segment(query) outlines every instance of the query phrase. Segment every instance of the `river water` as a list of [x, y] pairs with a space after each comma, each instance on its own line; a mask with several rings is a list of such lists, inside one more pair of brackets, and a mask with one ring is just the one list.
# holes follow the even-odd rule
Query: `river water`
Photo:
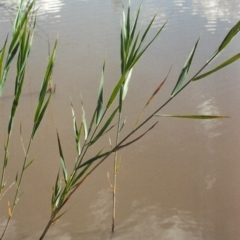
[[[121, 164], [118, 172], [116, 214], [116, 230], [112, 239], [119, 240], [135, 239], [188, 240], [240, 240], [240, 153], [239, 149], [240, 143], [239, 121], [240, 117], [239, 79], [240, 75], [239, 61], [205, 79], [192, 83], [168, 105], [160, 113], [165, 114], [198, 114], [229, 115], [229, 119], [205, 121], [163, 118], [155, 118], [160, 121], [154, 129], [136, 143], [120, 152]], [[48, 220], [50, 213], [51, 190], [60, 165], [56, 135], [56, 126], [59, 132], [67, 164], [71, 167], [75, 158], [75, 151], [70, 102], [71, 96], [79, 122], [81, 115], [81, 94], [84, 102], [87, 120], [95, 106], [102, 65], [105, 59], [106, 97], [109, 93], [120, 75], [119, 38], [122, 7], [122, 0], [37, 0], [39, 9], [34, 43], [26, 76], [27, 80], [15, 122], [10, 151], [10, 161], [7, 176], [8, 186], [14, 181], [16, 173], [20, 169], [23, 155], [19, 133], [19, 126], [21, 121], [23, 140], [27, 143], [40, 87], [48, 57], [48, 42], [52, 46], [57, 35], [59, 40], [53, 78], [56, 88], [47, 113], [34, 142], [29, 158], [36, 160], [23, 177], [22, 195], [5, 238], [11, 240], [25, 239], [29, 240], [38, 239]], [[188, 76], [195, 74], [217, 48], [229, 30], [240, 19], [240, 4], [238, 0], [171, 0], [167, 1], [153, 0], [144, 0], [140, 17], [140, 27], [144, 30], [153, 15], [157, 12], [151, 35], [168, 19], [167, 26], [134, 69], [128, 96], [125, 101], [124, 116], [127, 120], [122, 136], [132, 129], [139, 113], [150, 96], [167, 74], [172, 65], [172, 69], [164, 87], [148, 108], [143, 118], [152, 112], [169, 97], [189, 53], [200, 35], [200, 42]], [[111, 216], [112, 196], [108, 176], [108, 171], [112, 182], [113, 159], [109, 157], [89, 178], [67, 206], [69, 210], [49, 232], [45, 239], [73, 240], [78, 239], [111, 239]], [[13, 67], [3, 94], [0, 99], [0, 152], [3, 157], [3, 144], [6, 133], [12, 98], [14, 71]], [[1, 46], [10, 30], [16, 11], [16, 2], [2, 0], [0, 6]], [[208, 70], [239, 52], [240, 47], [238, 35]], [[0, 229], [2, 229], [7, 218], [7, 202], [13, 198], [14, 188], [13, 186], [0, 202]], [[131, 7], [134, 14], [142, 0], [131, 0]], [[106, 137], [103, 147], [108, 145], [108, 135]]]

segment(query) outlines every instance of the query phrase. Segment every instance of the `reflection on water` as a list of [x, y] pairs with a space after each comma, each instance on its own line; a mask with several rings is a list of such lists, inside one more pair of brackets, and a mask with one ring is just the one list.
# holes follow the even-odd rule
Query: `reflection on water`
[[194, 14], [198, 14], [203, 17], [207, 19], [209, 22], [221, 20], [222, 21], [232, 22], [233, 20], [235, 21], [239, 19], [239, 14], [240, 12], [235, 11], [235, 10], [240, 8], [240, 2], [237, 0], [232, 0], [230, 5], [229, 1], [223, 0], [193, 0], [192, 9], [194, 13]]
[[[219, 127], [222, 125], [222, 120], [218, 120], [209, 120], [203, 121], [201, 122], [204, 127], [206, 134], [208, 137], [209, 138], [213, 138], [217, 137], [221, 135], [221, 131]], [[216, 105], [216, 102], [213, 97], [210, 99], [205, 101], [197, 106], [198, 110], [199, 108], [198, 113], [201, 115], [221, 115]]]
[[109, 203], [111, 202], [112, 196], [110, 188], [107, 189], [103, 189], [98, 192], [97, 200], [92, 203], [91, 202], [90, 209], [89, 209], [91, 213], [92, 223], [90, 227], [89, 228], [90, 231], [95, 231], [93, 230], [99, 229], [102, 231], [108, 231], [109, 229], [108, 223], [111, 215], [111, 206]]
[[[50, 14], [55, 16], [54, 17], [54, 18], [58, 18], [61, 17], [60, 12], [64, 4], [62, 0], [50, 0], [52, 1], [44, 0], [40, 0], [36, 1], [36, 8], [38, 12], [38, 19], [44, 19], [48, 17], [49, 17]], [[14, 17], [17, 9], [18, 3], [20, 1], [14, 0], [3, 0], [2, 2], [1, 0], [0, 8], [4, 8], [4, 16], [3, 14], [0, 18], [0, 22], [9, 20], [13, 20]]]
[[143, 208], [140, 204], [135, 204], [134, 214], [130, 216], [130, 218], [118, 226], [116, 236], [112, 239], [116, 240], [139, 239], [153, 239], [176, 240], [205, 240], [212, 239], [212, 235], [214, 231], [214, 227], [206, 221], [204, 223], [202, 218], [189, 211], [185, 211], [174, 208], [170, 209], [155, 205], [148, 206]]
[[[14, 219], [9, 226], [9, 228], [6, 234], [6, 240], [10, 240], [14, 239], [14, 240], [16, 239], [17, 240], [19, 236], [18, 235], [16, 231], [16, 223]], [[0, 228], [1, 234], [6, 224], [7, 220], [6, 220], [2, 218], [0, 218]]]
[[206, 189], [209, 190], [213, 187], [216, 182], [216, 177], [215, 177], [208, 175], [205, 177]]

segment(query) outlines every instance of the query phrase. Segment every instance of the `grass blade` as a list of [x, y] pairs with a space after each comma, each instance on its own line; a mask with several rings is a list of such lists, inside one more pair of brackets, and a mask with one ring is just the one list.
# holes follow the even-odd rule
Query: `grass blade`
[[112, 104], [119, 92], [125, 79], [126, 74], [123, 74], [114, 88], [112, 92], [106, 107], [108, 109]]
[[150, 97], [148, 101], [139, 115], [139, 116], [135, 124], [134, 129], [135, 129], [138, 124], [139, 120], [140, 120], [142, 115], [144, 112], [146, 108], [150, 103], [152, 100], [160, 90], [166, 81], [168, 77], [171, 70], [171, 68], [170, 68], [168, 73], [164, 80], [163, 80], [153, 93], [151, 97]]
[[52, 94], [50, 94], [43, 108], [38, 117], [36, 123], [35, 121], [32, 133], [32, 139], [33, 139], [41, 122], [45, 113], [46, 110], [50, 101]]
[[199, 38], [196, 43], [189, 56], [186, 62], [185, 63], [180, 75], [176, 84], [171, 94], [171, 96], [173, 96], [178, 93], [181, 88], [186, 77], [190, 68], [193, 57], [198, 44], [200, 38]]
[[127, 73], [126, 78], [123, 85], [122, 100], [124, 100], [127, 94], [129, 86], [129, 84], [131, 77], [133, 68], [131, 69], [129, 69], [131, 70]]
[[89, 164], [94, 162], [95, 161], [108, 155], [112, 153], [112, 151], [108, 151], [110, 152], [106, 152], [102, 154], [97, 154], [95, 157], [91, 158], [78, 166], [76, 169], [78, 169], [83, 167]]
[[149, 129], [139, 136], [133, 140], [125, 144], [118, 146], [115, 150], [115, 151], [119, 151], [119, 150], [128, 146], [134, 143], [135, 142], [140, 139], [151, 130], [155, 127], [158, 122], [156, 122], [156, 123], [152, 125]]
[[89, 168], [91, 166], [92, 162], [88, 163], [84, 169], [75, 177], [71, 184], [72, 185], [71, 188], [72, 189], [78, 184], [78, 180], [82, 177]]
[[157, 114], [154, 116], [163, 117], [168, 117], [181, 118], [194, 119], [207, 120], [216, 119], [220, 119], [229, 118], [228, 116], [224, 116], [210, 115], [165, 115]]
[[0, 52], [1, 53], [0, 58], [0, 81], [1, 81], [3, 69], [3, 62], [5, 54], [6, 46], [8, 38], [8, 36], [5, 41], [4, 45]]
[[84, 128], [84, 132], [85, 140], [87, 140], [88, 136], [88, 131], [86, 118], [83, 102], [82, 98], [81, 100], [82, 110], [82, 120]]
[[98, 96], [98, 100], [96, 112], [96, 125], [98, 125], [101, 119], [102, 115], [103, 99], [103, 92], [104, 76], [105, 66], [105, 62], [104, 62], [102, 70], [101, 80], [100, 83]]
[[58, 132], [57, 131], [57, 136], [59, 151], [61, 162], [63, 173], [65, 184], [67, 184], [67, 178], [68, 180], [67, 173], [66, 165], [63, 154], [60, 140]]
[[194, 78], [191, 80], [194, 81], [199, 80], [206, 77], [215, 72], [225, 67], [230, 64], [231, 64], [236, 61], [240, 58], [240, 53], [238, 54], [237, 54], [229, 59], [223, 63], [219, 65], [219, 66], [208, 72]]
[[24, 168], [24, 172], [34, 161], [34, 159], [32, 159]]
[[104, 133], [105, 131], [108, 127], [114, 118], [116, 113], [117, 113], [117, 112], [119, 108], [120, 107], [117, 107], [108, 119], [97, 135], [89, 144], [91, 145], [97, 141]]
[[227, 36], [226, 36], [221, 44], [218, 49], [218, 52], [222, 51], [230, 42], [236, 35], [240, 30], [240, 21], [238, 21], [234, 27], [228, 32]]
[[47, 92], [47, 87], [48, 89], [49, 82], [51, 78], [54, 65], [55, 55], [56, 55], [57, 39], [55, 42], [54, 48], [50, 57], [46, 71], [39, 96], [38, 105], [35, 113], [34, 122], [37, 122], [39, 117], [40, 111], [41, 113], [42, 106], [44, 102], [45, 96]]

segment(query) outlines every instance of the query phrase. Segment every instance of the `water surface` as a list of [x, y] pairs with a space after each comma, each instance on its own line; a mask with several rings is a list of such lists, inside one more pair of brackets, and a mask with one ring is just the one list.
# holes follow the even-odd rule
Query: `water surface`
[[[166, 107], [162, 110], [162, 114], [198, 114], [229, 115], [230, 119], [204, 121], [173, 119], [159, 119], [159, 124], [146, 136], [131, 147], [121, 152], [121, 167], [118, 174], [116, 232], [113, 239], [214, 240], [240, 240], [240, 203], [239, 147], [240, 141], [239, 124], [240, 112], [239, 107], [240, 73], [239, 62], [203, 80], [192, 84]], [[9, 184], [14, 180], [16, 171], [19, 171], [23, 157], [19, 133], [19, 125], [22, 121], [24, 142], [27, 142], [41, 82], [48, 57], [48, 41], [52, 47], [57, 34], [59, 42], [53, 80], [57, 87], [41, 129], [35, 140], [29, 157], [37, 159], [23, 178], [23, 193], [12, 222], [5, 239], [14, 240], [25, 239], [29, 240], [38, 239], [49, 217], [51, 191], [60, 164], [57, 145], [55, 128], [58, 128], [68, 165], [72, 166], [75, 156], [70, 99], [71, 95], [79, 122], [81, 117], [80, 95], [83, 96], [88, 120], [95, 105], [102, 65], [105, 59], [106, 65], [106, 94], [109, 94], [120, 73], [119, 38], [122, 1], [118, 0], [67, 0], [57, 0], [51, 1], [37, 0], [38, 16], [35, 40], [27, 73], [27, 83], [23, 90], [23, 94], [14, 129], [10, 152], [10, 163], [7, 175]], [[189, 76], [193, 75], [205, 62], [216, 49], [231, 27], [240, 19], [240, 3], [236, 0], [227, 1], [221, 0], [182, 0], [168, 1], [144, 0], [139, 24], [142, 28], [146, 27], [152, 16], [157, 13], [152, 34], [168, 19], [168, 24], [161, 35], [150, 48], [134, 70], [129, 92], [125, 105], [124, 114], [127, 118], [127, 124], [121, 136], [133, 128], [136, 118], [149, 97], [166, 75], [172, 65], [171, 73], [160, 95], [154, 100], [145, 114], [150, 113], [169, 97], [185, 61], [197, 39], [201, 35], [199, 46]], [[69, 204], [69, 211], [49, 232], [46, 239], [59, 239], [63, 240], [80, 239], [110, 239], [111, 219], [111, 190], [106, 172], [112, 177], [112, 159], [108, 159], [86, 182]], [[2, 146], [6, 132], [12, 98], [14, 70], [10, 74], [3, 95], [0, 99], [0, 146]], [[0, 14], [1, 33], [0, 40], [2, 44], [11, 27], [16, 9], [16, 1], [1, 1]], [[239, 35], [212, 65], [213, 67], [240, 51]], [[1, 202], [0, 213], [0, 229], [7, 219], [7, 201], [12, 199], [14, 190], [12, 188]], [[131, 3], [132, 11], [136, 13], [141, 0], [135, 0]], [[3, 147], [0, 152], [3, 157]]]

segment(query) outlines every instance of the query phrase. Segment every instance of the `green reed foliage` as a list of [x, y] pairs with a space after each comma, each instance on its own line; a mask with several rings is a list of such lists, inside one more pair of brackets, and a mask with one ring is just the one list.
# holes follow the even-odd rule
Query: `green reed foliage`
[[[35, 1], [32, 1], [24, 6], [25, 2], [26, 1], [22, 0], [19, 5], [13, 28], [13, 34], [8, 51], [8, 55], [6, 57], [5, 65], [3, 65], [7, 43], [7, 38], [1, 51], [0, 60], [0, 74], [1, 80], [0, 89], [0, 93], [2, 93], [10, 66], [15, 56], [17, 56], [17, 67], [15, 82], [14, 92], [7, 132], [7, 139], [4, 144], [4, 153], [3, 164], [0, 187], [0, 200], [7, 191], [3, 192], [6, 185], [5, 174], [9, 160], [9, 148], [11, 132], [12, 132], [14, 119], [18, 108], [22, 90], [24, 84], [26, 67], [31, 49], [36, 21], [36, 15], [31, 16]], [[56, 40], [52, 54], [49, 61], [39, 96], [39, 100], [36, 109], [32, 131], [27, 148], [24, 147], [22, 136], [22, 128], [20, 125], [20, 132], [24, 155], [22, 167], [19, 174], [17, 171], [14, 184], [16, 185], [15, 195], [11, 205], [9, 200], [8, 203], [8, 219], [0, 238], [2, 240], [11, 220], [16, 206], [20, 198], [19, 192], [23, 176], [26, 169], [33, 163], [34, 159], [29, 161], [28, 156], [31, 146], [32, 141], [39, 127], [51, 98], [51, 94], [46, 98], [47, 89], [52, 73], [57, 43]]]
[[[23, 5], [23, 1], [21, 1], [15, 20], [13, 28], [13, 32], [11, 41], [8, 49], [6, 59], [4, 64], [4, 62], [7, 45], [8, 36], [0, 53], [0, 97], [6, 82], [9, 69], [13, 59], [18, 51], [17, 68], [17, 73], [15, 82], [14, 97], [8, 127], [7, 137], [4, 146], [4, 152], [5, 150], [0, 186], [0, 200], [2, 197], [4, 188], [6, 184], [4, 177], [6, 168], [7, 168], [9, 156], [8, 150], [11, 132], [12, 131], [13, 121], [17, 110], [22, 88], [23, 84], [27, 60], [30, 52], [35, 24], [35, 19], [33, 23], [29, 23], [29, 16], [30, 12], [33, 7], [34, 1], [33, 1], [24, 12]], [[27, 25], [30, 24], [30, 26]]]
[[[173, 117], [197, 119], [206, 119], [227, 118], [227, 116], [195, 115], [196, 114], [186, 115], [175, 115], [157, 114], [163, 108], [173, 99], [190, 83], [203, 78], [223, 68], [239, 59], [239, 54], [238, 54], [227, 60], [212, 70], [206, 73], [200, 74], [227, 46], [238, 32], [240, 27], [239, 21], [229, 32], [218, 48], [210, 58], [191, 79], [186, 82], [187, 76], [193, 60], [200, 38], [198, 39], [190, 53], [181, 71], [175, 86], [169, 98], [139, 124], [144, 111], [153, 99], [162, 88], [168, 77], [170, 70], [165, 78], [157, 87], [147, 101], [136, 122], [134, 129], [121, 139], [119, 134], [125, 123], [122, 119], [123, 100], [125, 99], [129, 85], [133, 68], [147, 49], [162, 31], [166, 23], [161, 27], [150, 41], [146, 45], [144, 42], [149, 32], [154, 21], [155, 15], [142, 35], [140, 29], [137, 33], [137, 25], [141, 8], [140, 6], [131, 27], [131, 15], [129, 6], [126, 13], [123, 11], [122, 25], [120, 39], [121, 63], [121, 75], [110, 95], [104, 109], [103, 104], [105, 62], [103, 65], [100, 83], [95, 110], [90, 121], [88, 122], [85, 115], [83, 100], [81, 100], [82, 114], [82, 119], [78, 125], [73, 104], [71, 101], [74, 135], [77, 155], [75, 160], [75, 164], [72, 170], [69, 170], [64, 155], [59, 134], [57, 133], [57, 137], [61, 166], [62, 174], [58, 173], [52, 190], [51, 207], [51, 213], [50, 218], [40, 238], [43, 239], [51, 226], [57, 222], [66, 212], [61, 213], [62, 208], [64, 207], [75, 192], [95, 169], [112, 154], [136, 142], [156, 126], [157, 121], [137, 136], [130, 140], [129, 139], [143, 128], [150, 120], [156, 116], [167, 117]], [[101, 149], [89, 159], [85, 159], [86, 154], [94, 144], [101, 140], [103, 135], [116, 127], [116, 142], [114, 146], [107, 150]], [[113, 195], [115, 198], [116, 184], [116, 173], [119, 165], [115, 154], [114, 176]], [[113, 212], [112, 232], [114, 230], [114, 224], [115, 216]], [[115, 211], [115, 203], [113, 203], [113, 211]], [[115, 100], [118, 96], [118, 101]]]

